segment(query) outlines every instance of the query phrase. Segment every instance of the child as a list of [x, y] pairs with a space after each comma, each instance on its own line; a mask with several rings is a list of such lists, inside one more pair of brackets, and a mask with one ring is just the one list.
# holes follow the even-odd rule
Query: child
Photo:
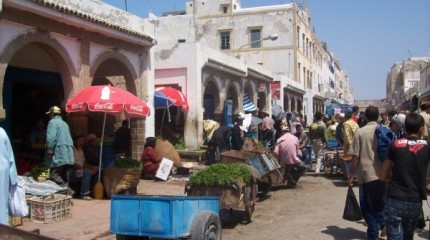
[[420, 218], [422, 218], [422, 200], [427, 200], [426, 181], [426, 171], [430, 156], [429, 147], [426, 140], [420, 140], [424, 127], [424, 120], [420, 114], [412, 113], [405, 118], [405, 127], [407, 134], [406, 138], [397, 139], [390, 145], [383, 163], [380, 175], [380, 180], [388, 182], [387, 199], [385, 209], [387, 235], [388, 239], [413, 239], [414, 231]]

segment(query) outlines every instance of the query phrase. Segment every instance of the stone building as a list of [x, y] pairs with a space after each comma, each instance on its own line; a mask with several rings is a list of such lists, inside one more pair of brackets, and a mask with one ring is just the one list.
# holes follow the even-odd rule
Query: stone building
[[[153, 84], [153, 54], [150, 48], [157, 43], [149, 33], [153, 31], [153, 25], [147, 21], [105, 4], [99, 1], [87, 0], [65, 0], [61, 1], [47, 0], [32, 1], [28, 0], [1, 0], [0, 17], [0, 87], [0, 117], [4, 120], [1, 124], [15, 144], [24, 142], [37, 120], [42, 119], [47, 123], [45, 112], [53, 105], [59, 105], [63, 110], [66, 101], [87, 86], [109, 84], [125, 89], [145, 100], [148, 95], [148, 86]], [[86, 112], [65, 115], [73, 133], [96, 133], [100, 138], [102, 122], [100, 114]], [[132, 135], [132, 152], [134, 158], [139, 158], [143, 150], [143, 144], [146, 128], [144, 119], [131, 120]], [[108, 130], [113, 131], [120, 117], [109, 117]]]
[[[167, 13], [156, 20], [155, 15], [149, 18], [157, 22], [155, 35], [160, 42], [171, 44], [182, 42], [196, 42], [234, 57], [242, 59], [246, 64], [252, 62], [263, 66], [271, 71], [273, 78], [271, 89], [272, 104], [281, 105], [285, 111], [299, 112], [311, 116], [317, 110], [324, 111], [324, 100], [333, 99], [344, 101], [338, 96], [351, 97], [352, 92], [339, 94], [349, 88], [346, 71], [339, 69], [339, 74], [335, 73], [335, 59], [329, 52], [325, 43], [320, 42], [313, 29], [311, 15], [305, 5], [295, 3], [242, 9], [239, 0], [195, 0], [186, 3], [186, 10], [182, 12]], [[338, 93], [334, 94], [338, 82], [342, 82], [343, 88], [338, 87]], [[312, 122], [312, 117], [308, 117], [308, 122]], [[327, 91], [333, 94], [326, 95]], [[353, 97], [347, 100], [352, 102]]]
[[420, 88], [426, 84], [420, 83], [421, 76], [421, 72], [430, 62], [430, 57], [411, 57], [401, 62], [396, 62], [388, 73], [387, 76], [387, 110], [403, 110], [416, 111], [418, 107], [420, 99], [423, 100], [428, 100], [430, 99], [424, 89]]

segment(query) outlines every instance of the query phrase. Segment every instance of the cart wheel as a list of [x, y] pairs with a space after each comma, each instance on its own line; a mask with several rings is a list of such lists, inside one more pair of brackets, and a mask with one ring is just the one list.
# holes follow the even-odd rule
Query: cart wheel
[[206, 211], [204, 212], [200, 212], [195, 218], [191, 227], [191, 240], [220, 240], [222, 239], [221, 230], [221, 223], [219, 218], [214, 212]]
[[251, 186], [246, 186], [245, 189], [244, 196], [245, 210], [247, 221], [249, 224], [252, 220], [252, 216], [254, 211], [255, 206], [256, 205], [252, 203], [252, 191]]
[[260, 196], [264, 196], [270, 191], [272, 184], [272, 179], [270, 175], [268, 174], [258, 179], [258, 191]]

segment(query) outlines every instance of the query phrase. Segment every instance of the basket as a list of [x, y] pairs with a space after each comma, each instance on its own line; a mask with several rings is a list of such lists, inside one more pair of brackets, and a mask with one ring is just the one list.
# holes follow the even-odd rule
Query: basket
[[71, 217], [71, 196], [59, 194], [53, 194], [46, 197], [33, 197], [28, 200], [30, 207], [30, 219], [32, 222], [43, 223], [51, 223], [60, 221]]

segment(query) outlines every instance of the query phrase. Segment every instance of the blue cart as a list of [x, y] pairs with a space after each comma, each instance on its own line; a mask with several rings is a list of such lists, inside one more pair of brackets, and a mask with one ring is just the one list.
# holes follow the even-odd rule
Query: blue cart
[[144, 236], [158, 238], [176, 239], [189, 237], [193, 240], [221, 240], [221, 223], [219, 217], [219, 197], [205, 196], [194, 196], [190, 197], [180, 196], [149, 196], [127, 195], [113, 195], [111, 198], [111, 211], [110, 232], [116, 234], [118, 239], [127, 239], [128, 236]]

